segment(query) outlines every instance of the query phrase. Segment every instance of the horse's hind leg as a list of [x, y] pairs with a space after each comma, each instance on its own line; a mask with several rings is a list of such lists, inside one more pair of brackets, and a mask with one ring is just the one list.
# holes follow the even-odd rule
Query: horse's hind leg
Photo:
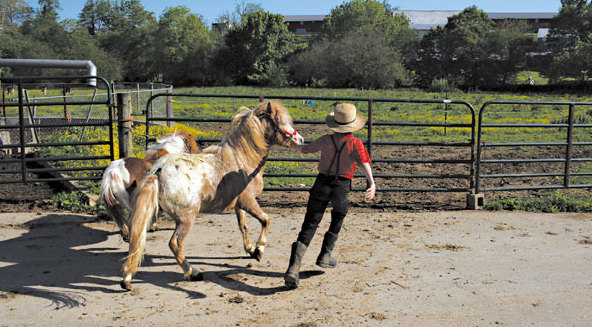
[[106, 208], [109, 214], [114, 220], [120, 229], [121, 231], [121, 235], [124, 241], [127, 242], [129, 241], [130, 226], [131, 222], [128, 220], [130, 219], [123, 206], [119, 205], [111, 206], [106, 204]]
[[243, 241], [244, 249], [249, 255], [253, 257], [255, 249], [251, 243], [249, 235], [249, 230], [247, 225], [247, 221], [246, 212], [242, 209], [241, 209], [236, 205], [235, 210], [240, 231], [242, 235]]
[[175, 217], [176, 224], [176, 228], [169, 242], [169, 247], [175, 256], [176, 261], [180, 265], [184, 272], [184, 278], [192, 281], [203, 280], [203, 274], [198, 268], [193, 268], [186, 258], [183, 251], [183, 243], [185, 238], [188, 234], [192, 226], [195, 215], [189, 213]]

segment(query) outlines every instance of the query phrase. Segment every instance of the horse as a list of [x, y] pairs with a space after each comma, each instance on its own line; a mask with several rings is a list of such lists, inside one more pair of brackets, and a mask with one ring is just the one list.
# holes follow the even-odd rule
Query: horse
[[[200, 213], [221, 213], [234, 208], [243, 240], [244, 249], [252, 257], [261, 260], [267, 240], [269, 218], [259, 205], [256, 198], [263, 191], [263, 172], [270, 147], [274, 145], [289, 147], [292, 142], [300, 145], [304, 144], [304, 138], [292, 127], [292, 119], [287, 110], [279, 102], [264, 102], [254, 109], [242, 108], [233, 118], [228, 135], [217, 145], [210, 146], [197, 154], [173, 154], [161, 158], [154, 163], [141, 185], [135, 190], [131, 230], [128, 255], [122, 268], [123, 276], [120, 284], [123, 289], [130, 290], [132, 277], [141, 261], [144, 251], [146, 236], [146, 227], [152, 216], [156, 215], [159, 207], [174, 219], [176, 227], [169, 242], [169, 247], [184, 272], [184, 277], [192, 281], [203, 280], [203, 273], [198, 269], [192, 267], [185, 257], [183, 250], [183, 241], [190, 231], [195, 217]], [[246, 218], [247, 212], [261, 223], [261, 231], [255, 247], [250, 243]]]
[[[184, 131], [178, 131], [173, 134], [169, 135], [157, 140], [157, 144], [153, 144], [148, 148], [144, 159], [131, 157], [115, 160], [104, 170], [101, 186], [101, 194], [107, 210], [109, 214], [120, 228], [122, 237], [126, 242], [129, 238], [129, 231], [131, 224], [128, 213], [126, 215], [126, 208], [131, 214], [132, 208], [130, 199], [133, 192], [144, 177], [154, 162], [161, 157], [168, 154], [185, 152], [192, 153], [196, 153], [200, 151], [195, 139], [194, 135]], [[151, 229], [157, 228], [153, 225]]]

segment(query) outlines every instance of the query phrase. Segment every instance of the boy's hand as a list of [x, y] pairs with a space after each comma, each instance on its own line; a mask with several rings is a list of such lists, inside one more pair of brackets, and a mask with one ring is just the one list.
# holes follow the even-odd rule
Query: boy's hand
[[367, 189], [365, 193], [365, 199], [366, 201], [370, 201], [374, 198], [376, 189], [376, 187], [375, 183], [372, 183]]

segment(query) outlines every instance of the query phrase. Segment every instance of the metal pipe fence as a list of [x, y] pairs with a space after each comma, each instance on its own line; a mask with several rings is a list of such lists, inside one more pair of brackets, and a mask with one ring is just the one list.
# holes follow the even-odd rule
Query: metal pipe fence
[[[446, 164], [457, 166], [453, 171], [460, 169], [461, 173], [417, 173], [397, 174], [393, 172], [383, 173], [375, 173], [374, 177], [388, 180], [395, 179], [422, 179], [442, 181], [443, 179], [456, 180], [450, 184], [442, 183], [438, 186], [412, 187], [413, 183], [403, 183], [401, 187], [383, 187], [384, 183], [378, 183], [377, 191], [388, 192], [472, 192], [474, 188], [473, 180], [475, 153], [474, 149], [475, 129], [475, 112], [471, 104], [464, 101], [446, 100], [382, 99], [350, 97], [315, 97], [268, 95], [264, 96], [254, 95], [196, 94], [186, 93], [174, 94], [165, 93], [154, 95], [148, 100], [146, 114], [146, 145], [155, 138], [150, 135], [150, 125], [156, 122], [179, 122], [199, 124], [204, 123], [230, 123], [230, 118], [214, 118], [164, 117], [153, 116], [148, 109], [152, 101], [160, 97], [173, 97], [180, 103], [183, 98], [220, 99], [239, 99], [263, 101], [267, 99], [279, 100], [348, 102], [365, 103], [365, 108], [357, 104], [359, 111], [365, 113], [367, 117], [366, 134], [363, 140], [371, 157], [373, 165], [382, 165], [387, 170], [395, 165], [417, 165], [421, 164], [438, 165]], [[391, 121], [380, 121], [374, 119], [375, 107], [380, 104], [406, 104], [458, 106], [465, 110], [470, 120], [464, 123]], [[395, 139], [386, 139], [377, 137], [373, 134], [381, 127], [394, 128], [392, 127], [455, 128], [466, 129], [470, 131], [465, 140], [452, 142], [427, 140], [402, 142]], [[467, 150], [462, 158], [443, 159], [439, 158], [399, 158], [385, 157], [385, 151], [378, 150], [385, 147], [440, 147], [462, 149]], [[267, 162], [293, 162], [316, 163], [319, 159], [313, 158], [307, 158], [285, 155], [269, 157]], [[296, 173], [266, 172], [263, 177], [296, 178], [310, 178], [315, 177], [317, 173]], [[289, 186], [291, 187], [265, 187], [265, 191], [308, 191], [307, 187]], [[294, 119], [295, 124], [302, 125], [325, 125], [324, 121]], [[222, 140], [218, 138], [198, 138], [197, 141], [203, 143], [216, 143]], [[366, 189], [361, 187], [355, 187], [352, 189], [358, 191]], [[438, 171], [447, 170], [436, 168], [432, 170]], [[364, 177], [358, 173], [355, 177]]]
[[[226, 133], [239, 102], [251, 107], [267, 99], [280, 100], [289, 108], [299, 129], [305, 128], [304, 137], [309, 140], [326, 133], [324, 116], [330, 112], [336, 102], [352, 102], [367, 119], [366, 128], [356, 134], [365, 144], [371, 157], [379, 192], [445, 192], [478, 195], [483, 192], [508, 191], [531, 191], [578, 188], [592, 188], [592, 110], [585, 111], [592, 103], [580, 102], [494, 101], [483, 104], [478, 114], [470, 103], [463, 101], [344, 97], [311, 97], [305, 96], [166, 93], [150, 94], [144, 111], [137, 108], [135, 115], [143, 114], [146, 126], [146, 146], [155, 139], [150, 127], [159, 124], [173, 125], [180, 122], [213, 132], [196, 140], [202, 145], [218, 143]], [[29, 98], [24, 86], [32, 80], [38, 83], [45, 78], [33, 77], [2, 78], [3, 99], [0, 132], [12, 135], [12, 142], [0, 143], [0, 151], [13, 151], [16, 155], [1, 157], [0, 163], [12, 167], [0, 171], [0, 183], [18, 183], [36, 181], [97, 180], [109, 161], [115, 159], [113, 133], [113, 85], [99, 76], [80, 76], [81, 81], [96, 77], [105, 90], [105, 96], [98, 98], [96, 88], [92, 99], [71, 97], [65, 103], [61, 97]], [[318, 162], [318, 158], [280, 149], [271, 151], [264, 177], [283, 181], [267, 184], [265, 191], [309, 191], [307, 185], [316, 175], [314, 167]], [[87, 129], [103, 128], [108, 130], [109, 140], [77, 140], [72, 142], [48, 138], [36, 139], [35, 134], [47, 129], [51, 135], [60, 129]], [[109, 154], [81, 156], [63, 151], [56, 155], [32, 156], [30, 149], [75, 148], [109, 146]], [[86, 115], [42, 118], [34, 114], [47, 108], [55, 109], [68, 106], [90, 106]], [[7, 82], [18, 87], [18, 96], [9, 101], [4, 100], [4, 86]], [[353, 191], [363, 191], [363, 175], [356, 174]], [[93, 106], [100, 106], [102, 118], [94, 119], [90, 113]], [[85, 167], [63, 165], [63, 162], [89, 162]], [[63, 177], [57, 175], [48, 178], [46, 174], [55, 172], [76, 175]], [[7, 110], [17, 117], [8, 125]], [[552, 121], [545, 121], [549, 111], [554, 112]], [[289, 169], [292, 162], [303, 166], [297, 169]], [[509, 113], [516, 113], [516, 118], [503, 118]], [[73, 77], [46, 78], [67, 80]], [[105, 159], [106, 165], [96, 164]], [[155, 100], [159, 109], [155, 110]]]
[[[592, 103], [584, 102], [503, 101], [491, 101], [484, 103], [479, 112], [476, 171], [475, 178], [476, 192], [534, 190], [578, 188], [591, 188], [592, 184], [588, 181], [574, 184], [571, 178], [578, 177], [592, 176], [592, 165], [584, 165], [588, 162], [592, 162], [592, 150], [588, 147], [592, 144], [591, 123], [576, 123], [576, 106], [592, 106]], [[562, 107], [567, 107], [567, 115], [563, 117], [565, 121], [558, 121], [546, 123], [488, 123], [486, 114], [495, 115], [495, 109], [506, 108], [511, 105], [532, 107], [553, 106], [555, 111]], [[495, 130], [520, 129], [524, 138], [530, 135], [527, 131], [535, 129], [542, 130], [522, 142], [504, 142], [496, 138]], [[503, 173], [495, 173], [483, 172], [488, 168], [496, 165], [504, 165]], [[542, 116], [545, 112], [538, 109], [530, 112], [530, 117]], [[564, 137], [565, 142], [542, 141], [542, 139]], [[482, 185], [489, 181], [502, 179], [504, 182], [486, 186]], [[584, 157], [574, 157], [574, 147], [583, 148], [579, 151]], [[486, 149], [493, 149], [492, 158], [484, 158]], [[535, 164], [527, 168], [525, 172], [513, 172], [529, 164]], [[516, 152], [527, 155], [531, 158], [515, 158]], [[491, 132], [487, 143], [485, 139], [488, 135], [485, 130]], [[587, 121], [588, 112], [581, 116]], [[521, 182], [533, 178], [537, 181], [531, 180], [527, 183]], [[578, 140], [573, 140], [576, 131]], [[573, 172], [574, 167], [580, 171]]]
[[[113, 100], [108, 81], [98, 76], [68, 76], [64, 77], [1, 77], [3, 95], [2, 108], [2, 121], [0, 125], [0, 131], [3, 135], [3, 140], [0, 144], [0, 151], [5, 153], [0, 159], [0, 184], [16, 183], [77, 180], [101, 180], [100, 172], [107, 167], [96, 164], [98, 160], [110, 161], [114, 159], [113, 140], [113, 123], [112, 110]], [[90, 100], [78, 99], [71, 101], [54, 101], [55, 97], [46, 99], [30, 99], [27, 95], [25, 85], [34, 81], [36, 83], [58, 81], [65, 83], [75, 83], [79, 80], [85, 81], [89, 79], [96, 79], [99, 83], [98, 88], [104, 87], [105, 96], [99, 99], [94, 97]], [[103, 118], [97, 119], [70, 116], [60, 117], [39, 117], [34, 114], [40, 108], [54, 112], [60, 112], [61, 108], [84, 107], [101, 106], [104, 111]], [[108, 140], [85, 141], [71, 137], [72, 141], [62, 141], [54, 137], [61, 132], [68, 133], [89, 127], [107, 129]], [[94, 147], [106, 145], [109, 149], [109, 155], [80, 155], [76, 149], [83, 147]], [[8, 101], [4, 96], [5, 85], [15, 85], [18, 93], [14, 101]], [[10, 120], [6, 111], [16, 114], [15, 119]], [[79, 162], [79, 166], [63, 164], [68, 162]]]

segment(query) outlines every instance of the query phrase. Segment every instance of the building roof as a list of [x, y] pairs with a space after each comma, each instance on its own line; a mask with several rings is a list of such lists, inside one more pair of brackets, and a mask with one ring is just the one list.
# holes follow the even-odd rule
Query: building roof
[[557, 13], [555, 12], [492, 12], [486, 14], [492, 19], [550, 19], [554, 18]]
[[[446, 25], [449, 17], [462, 13], [458, 10], [395, 10], [394, 14], [403, 14], [408, 17], [411, 23], [411, 28], [418, 30], [428, 30], [435, 27]], [[558, 13], [550, 12], [490, 12], [492, 13], [487, 13], [490, 19], [494, 20], [507, 19], [526, 19], [530, 20], [541, 19], [551, 19]]]
[[324, 15], [287, 15], [285, 16], [284, 17], [284, 21], [289, 22], [293, 22], [312, 21], [323, 21], [326, 16]]

